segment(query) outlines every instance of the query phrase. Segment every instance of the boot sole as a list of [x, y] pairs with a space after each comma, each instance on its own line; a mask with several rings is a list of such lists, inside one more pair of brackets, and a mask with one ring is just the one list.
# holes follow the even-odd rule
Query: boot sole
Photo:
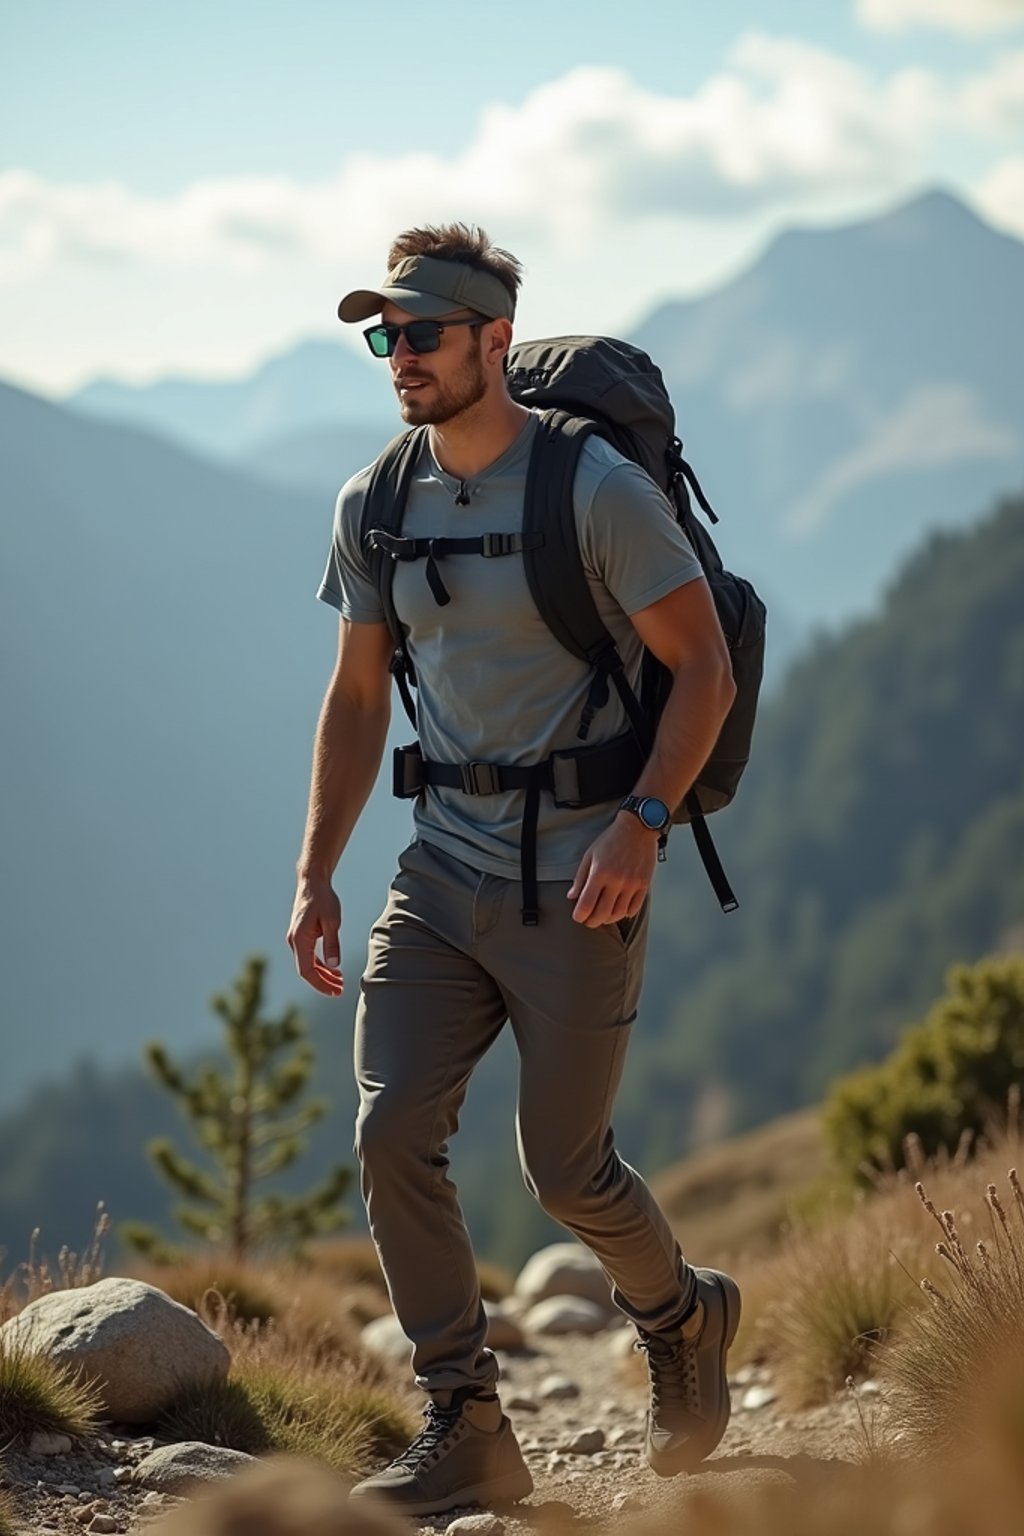
[[534, 1489], [533, 1477], [525, 1466], [520, 1469], [488, 1481], [453, 1490], [447, 1494], [431, 1499], [406, 1498], [391, 1492], [385, 1488], [367, 1489], [364, 1494], [355, 1489], [351, 1491], [350, 1498], [371, 1497], [381, 1498], [397, 1511], [408, 1514], [423, 1515], [447, 1512], [458, 1507], [474, 1505], [487, 1507], [494, 1504], [515, 1502], [529, 1495]]
[[[657, 1451], [648, 1446], [647, 1453], [648, 1464], [660, 1476], [671, 1477], [683, 1471], [692, 1470], [708, 1457], [723, 1438], [731, 1416], [731, 1397], [726, 1379], [721, 1410], [701, 1437], [694, 1436], [676, 1451]], [[713, 1280], [721, 1293], [724, 1316], [724, 1326], [719, 1351], [719, 1368], [724, 1379], [726, 1375], [726, 1357], [738, 1330], [742, 1306], [739, 1288], [731, 1277], [719, 1272], [699, 1269], [695, 1272], [704, 1280]]]

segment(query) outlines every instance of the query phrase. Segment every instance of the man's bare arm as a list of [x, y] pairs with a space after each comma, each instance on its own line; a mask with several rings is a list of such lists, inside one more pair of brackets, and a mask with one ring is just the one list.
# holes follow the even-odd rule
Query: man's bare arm
[[[654, 795], [672, 808], [681, 802], [710, 754], [736, 693], [729, 656], [707, 582], [699, 579], [687, 583], [632, 617], [633, 624], [644, 643], [673, 675], [673, 684], [658, 725], [654, 747], [633, 791], [639, 795]], [[584, 856], [568, 896], [574, 903], [573, 918], [591, 927], [636, 915], [649, 888], [657, 853], [657, 839], [635, 816], [620, 812]]]
[[[299, 974], [315, 989], [332, 997], [341, 993], [340, 950], [341, 907], [330, 881], [374, 784], [383, 753], [390, 717], [390, 677], [388, 666], [393, 645], [386, 624], [357, 624], [341, 619], [337, 662], [324, 697], [314, 739], [312, 773], [305, 833], [297, 865], [297, 890], [287, 937]], [[317, 941], [322, 941], [322, 958], [316, 954]]]

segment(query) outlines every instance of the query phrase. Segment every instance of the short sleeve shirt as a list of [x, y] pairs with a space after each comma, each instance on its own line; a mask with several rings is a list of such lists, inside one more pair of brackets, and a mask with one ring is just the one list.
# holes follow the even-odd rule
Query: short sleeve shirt
[[[442, 762], [485, 761], [519, 766], [543, 762], [553, 750], [574, 748], [592, 673], [554, 639], [531, 597], [521, 554], [494, 558], [466, 554], [445, 556], [439, 567], [451, 601], [442, 607], [428, 585], [424, 560], [395, 563], [393, 598], [417, 680], [418, 733], [425, 758]], [[572, 495], [584, 570], [600, 617], [614, 639], [634, 687], [639, 679], [643, 648], [630, 617], [689, 581], [703, 578], [701, 568], [665, 497], [648, 475], [594, 435], [583, 443]], [[500, 458], [464, 485], [469, 505], [457, 504], [463, 485], [439, 467], [426, 440], [410, 484], [402, 530], [409, 537], [474, 537], [484, 533], [516, 533], [522, 528], [526, 474], [538, 420], [533, 414], [519, 436]], [[524, 792], [518, 790], [483, 797], [431, 786], [418, 798], [414, 812], [417, 835], [480, 870], [518, 880]], [[363, 503], [370, 477], [370, 468], [349, 479], [337, 498], [330, 552], [317, 596], [353, 623], [383, 623], [386, 617], [360, 541]], [[577, 809], [558, 807], [543, 793], [538, 828], [538, 878], [571, 881], [588, 846], [613, 819], [617, 802]], [[629, 726], [616, 691], [593, 721], [587, 744], [610, 740]]]

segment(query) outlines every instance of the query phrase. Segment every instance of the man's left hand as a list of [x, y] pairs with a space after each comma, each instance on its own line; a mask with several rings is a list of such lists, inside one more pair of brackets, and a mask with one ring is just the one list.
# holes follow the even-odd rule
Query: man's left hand
[[596, 927], [634, 916], [639, 912], [649, 888], [657, 858], [658, 836], [643, 826], [636, 817], [619, 813], [608, 829], [599, 836], [584, 855], [566, 898], [575, 902], [572, 919], [587, 926]]

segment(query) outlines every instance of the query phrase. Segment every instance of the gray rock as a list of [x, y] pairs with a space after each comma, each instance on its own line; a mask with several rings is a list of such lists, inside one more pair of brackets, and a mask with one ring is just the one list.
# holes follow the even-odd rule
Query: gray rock
[[165, 1493], [176, 1494], [197, 1483], [217, 1482], [255, 1464], [258, 1459], [241, 1452], [207, 1445], [201, 1442], [185, 1442], [158, 1448], [147, 1455], [136, 1467], [133, 1481], [143, 1487]]
[[621, 1492], [614, 1496], [611, 1502], [611, 1510], [617, 1513], [627, 1513], [638, 1512], [644, 1507], [642, 1501], [634, 1494], [627, 1492]]
[[72, 1449], [72, 1441], [70, 1437], [64, 1434], [44, 1431], [38, 1431], [31, 1436], [28, 1448], [29, 1454], [33, 1456], [48, 1456], [69, 1455]]
[[514, 1294], [530, 1306], [554, 1296], [572, 1296], [589, 1301], [600, 1307], [606, 1315], [617, 1313], [611, 1301], [611, 1289], [608, 1279], [595, 1256], [580, 1244], [565, 1242], [550, 1245], [534, 1254], [527, 1262], [515, 1281]]
[[741, 1410], [757, 1410], [769, 1405], [777, 1399], [777, 1393], [771, 1386], [757, 1384], [747, 1387], [740, 1402]]
[[485, 1300], [483, 1304], [488, 1321], [488, 1329], [486, 1339], [487, 1346], [494, 1350], [519, 1350], [525, 1347], [525, 1337], [517, 1319], [506, 1310], [504, 1303]]
[[368, 1322], [361, 1331], [361, 1341], [371, 1353], [407, 1366], [411, 1361], [412, 1344], [401, 1328], [396, 1317], [389, 1313]]
[[532, 1307], [522, 1320], [525, 1331], [541, 1335], [552, 1336], [575, 1333], [592, 1335], [604, 1331], [608, 1322], [608, 1312], [590, 1301], [570, 1295], [551, 1296]]
[[91, 1536], [111, 1536], [111, 1533], [117, 1533], [119, 1529], [116, 1519], [106, 1514], [100, 1514], [94, 1516], [87, 1528]]
[[446, 1527], [445, 1536], [504, 1536], [505, 1526], [497, 1516], [490, 1512], [458, 1517]]
[[523, 1412], [536, 1415], [540, 1410], [540, 1405], [533, 1397], [523, 1394], [517, 1394], [504, 1401], [504, 1405], [507, 1410], [513, 1412]]
[[605, 1443], [605, 1435], [603, 1430], [597, 1427], [591, 1427], [579, 1431], [559, 1447], [560, 1451], [574, 1455], [590, 1456], [603, 1450]]
[[170, 1406], [184, 1388], [203, 1381], [226, 1379], [230, 1361], [229, 1352], [219, 1337], [189, 1309], [177, 1303], [156, 1288], [124, 1277], [111, 1277], [87, 1287], [50, 1293], [35, 1300], [0, 1328], [0, 1340], [5, 1346], [43, 1355], [94, 1380], [101, 1390], [103, 1410], [111, 1418], [124, 1423], [149, 1422]]
[[574, 1381], [563, 1375], [552, 1374], [542, 1380], [539, 1390], [539, 1397], [544, 1401], [564, 1401], [580, 1397], [580, 1388]]

